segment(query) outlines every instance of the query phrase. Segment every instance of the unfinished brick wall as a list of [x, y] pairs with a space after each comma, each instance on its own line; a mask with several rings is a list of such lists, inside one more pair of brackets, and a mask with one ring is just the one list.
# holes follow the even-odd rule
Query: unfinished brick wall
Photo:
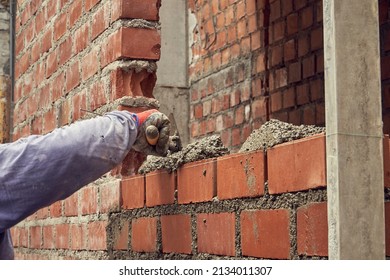
[[[156, 171], [145, 176], [135, 175], [125, 177], [121, 172], [108, 175], [87, 186], [67, 199], [40, 210], [12, 229], [16, 257], [20, 259], [156, 259], [255, 258], [290, 259], [327, 257], [327, 241], [325, 139], [324, 135], [276, 146], [265, 154], [261, 151], [244, 154], [238, 154], [187, 164], [174, 173]], [[193, 48], [193, 60], [190, 68], [192, 121], [192, 139], [216, 132], [221, 133], [225, 144], [236, 150], [251, 131], [273, 115], [292, 122], [320, 121], [323, 89], [317, 82], [323, 78], [322, 51], [313, 38], [323, 31], [320, 25], [320, 1], [203, 1], [189, 2], [198, 21]], [[14, 120], [14, 139], [34, 133], [46, 133], [59, 126], [73, 122], [86, 115], [80, 108], [98, 111], [123, 96], [150, 96], [155, 80], [154, 61], [158, 59], [158, 0], [116, 0], [102, 1], [27, 0], [18, 2], [17, 31], [17, 62]], [[390, 233], [390, 170], [389, 141], [385, 139], [385, 167], [386, 233]], [[217, 14], [215, 27], [218, 31], [215, 43], [211, 32], [204, 33], [205, 28], [214, 29], [211, 13]], [[312, 21], [304, 23], [301, 14], [311, 14]], [[386, 239], [386, 255], [390, 257], [390, 239]], [[295, 25], [307, 27], [298, 32]]]
[[[131, 176], [121, 181], [109, 182], [102, 180], [85, 188], [80, 192], [62, 202], [40, 211], [12, 230], [18, 258], [37, 259], [83, 259], [87, 258], [132, 259], [204, 259], [222, 258], [244, 259], [251, 258], [284, 259], [328, 258], [325, 144], [325, 135], [311, 137], [275, 146], [265, 154], [261, 151], [226, 156], [187, 164], [172, 173], [157, 171], [144, 175]], [[386, 229], [386, 237], [390, 237], [390, 204], [389, 199], [390, 171], [389, 137], [384, 140], [385, 153]], [[390, 256], [390, 239], [386, 238], [386, 255]]]

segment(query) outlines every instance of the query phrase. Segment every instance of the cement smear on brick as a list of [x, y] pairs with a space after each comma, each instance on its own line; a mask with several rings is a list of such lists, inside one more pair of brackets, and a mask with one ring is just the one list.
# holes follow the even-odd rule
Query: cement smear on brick
[[271, 119], [271, 120], [265, 123], [258, 129], [254, 130], [242, 146], [239, 152], [246, 152], [258, 150], [265, 150], [279, 144], [299, 139], [321, 133], [325, 131], [325, 127], [320, 127], [312, 125], [301, 125], [297, 126], [292, 124], [280, 121], [275, 119]]
[[199, 160], [217, 157], [229, 154], [229, 150], [223, 145], [221, 138], [217, 134], [200, 140], [195, 142], [188, 145], [180, 151], [169, 155], [167, 157], [163, 157], [149, 156], [147, 160], [143, 163], [139, 170], [139, 174], [145, 174], [157, 170], [165, 169], [169, 172], [175, 171], [181, 166], [186, 163], [197, 161]]

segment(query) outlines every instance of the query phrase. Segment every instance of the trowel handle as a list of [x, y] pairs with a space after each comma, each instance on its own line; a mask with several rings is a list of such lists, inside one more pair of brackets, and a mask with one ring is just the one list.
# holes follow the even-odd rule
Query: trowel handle
[[147, 141], [149, 144], [155, 146], [159, 138], [159, 131], [157, 127], [153, 125], [148, 125], [150, 126], [146, 127], [145, 133]]

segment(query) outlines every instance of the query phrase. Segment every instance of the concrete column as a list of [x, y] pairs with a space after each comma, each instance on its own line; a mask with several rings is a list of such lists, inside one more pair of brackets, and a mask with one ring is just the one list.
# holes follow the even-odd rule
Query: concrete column
[[166, 114], [177, 127], [173, 128], [178, 130], [184, 147], [189, 141], [189, 95], [188, 72], [188, 46], [187, 1], [179, 0], [169, 0], [167, 1], [162, 1], [162, 5], [160, 9], [161, 35], [161, 58], [157, 63], [158, 67], [157, 74], [157, 84], [152, 95], [160, 102], [160, 111]]
[[378, 11], [378, 0], [324, 0], [324, 35], [325, 77], [327, 164], [328, 218], [329, 240], [329, 259], [385, 259], [384, 197], [383, 158], [381, 102], [381, 92]]

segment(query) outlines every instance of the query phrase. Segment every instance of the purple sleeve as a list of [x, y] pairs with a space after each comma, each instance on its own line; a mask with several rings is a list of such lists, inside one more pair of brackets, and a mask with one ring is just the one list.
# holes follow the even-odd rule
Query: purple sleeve
[[0, 145], [0, 234], [41, 208], [48, 206], [55, 202], [66, 198], [87, 184], [97, 179], [109, 171], [121, 162], [130, 150], [135, 140], [137, 133], [136, 119], [132, 113], [115, 111], [96, 118], [77, 122], [69, 126], [57, 129], [50, 133], [42, 136], [32, 136], [21, 139], [13, 143]]

